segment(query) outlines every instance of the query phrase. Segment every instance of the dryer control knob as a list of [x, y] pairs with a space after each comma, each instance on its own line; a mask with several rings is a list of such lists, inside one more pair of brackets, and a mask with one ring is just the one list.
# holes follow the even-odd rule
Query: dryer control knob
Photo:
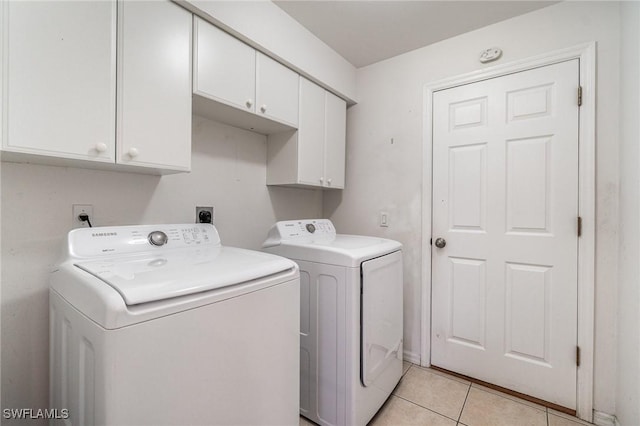
[[164, 245], [168, 242], [168, 238], [166, 234], [164, 232], [160, 231], [153, 231], [155, 232], [151, 232], [148, 236], [148, 240], [150, 244], [156, 246], [160, 246]]

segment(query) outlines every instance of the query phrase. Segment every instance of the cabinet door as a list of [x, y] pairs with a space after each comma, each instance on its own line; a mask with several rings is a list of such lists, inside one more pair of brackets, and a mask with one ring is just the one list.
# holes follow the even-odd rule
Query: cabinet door
[[299, 75], [295, 72], [274, 60], [257, 51], [256, 62], [256, 113], [291, 125], [297, 127], [298, 121]]
[[325, 90], [304, 78], [300, 78], [300, 108], [298, 138], [298, 177], [299, 183], [311, 185], [322, 186], [324, 182], [324, 169], [323, 164], [324, 160], [325, 102]]
[[191, 153], [191, 37], [192, 18], [190, 13], [171, 2], [127, 2], [120, 3], [119, 16], [120, 31], [118, 81], [118, 161], [127, 164], [179, 170], [189, 170]]
[[194, 18], [196, 35], [195, 58], [194, 93], [253, 112], [255, 111], [255, 81], [256, 50], [198, 17]]
[[326, 187], [343, 189], [345, 184], [345, 159], [346, 137], [346, 102], [331, 93], [326, 92], [325, 117], [325, 165]]
[[3, 106], [6, 116], [3, 138], [3, 150], [52, 156], [113, 162], [115, 150], [115, 72], [116, 2], [35, 2], [7, 1], [0, 5], [4, 10], [2, 26], [6, 38], [3, 58], [5, 87], [7, 91], [3, 97]]

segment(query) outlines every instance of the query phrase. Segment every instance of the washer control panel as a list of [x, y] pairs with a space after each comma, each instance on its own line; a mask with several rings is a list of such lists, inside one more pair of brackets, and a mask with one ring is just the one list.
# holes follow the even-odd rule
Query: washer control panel
[[113, 254], [129, 254], [140, 253], [165, 249], [212, 246], [220, 246], [220, 239], [216, 228], [210, 224], [177, 224], [173, 225], [152, 225], [109, 227], [79, 228], [70, 232], [68, 238], [69, 254], [74, 257], [96, 257]]
[[268, 237], [262, 247], [267, 247], [277, 245], [284, 241], [300, 240], [305, 241], [316, 239], [330, 238], [335, 237], [336, 231], [331, 221], [327, 219], [309, 219], [305, 220], [301, 220], [281, 221], [276, 223], [269, 232]]

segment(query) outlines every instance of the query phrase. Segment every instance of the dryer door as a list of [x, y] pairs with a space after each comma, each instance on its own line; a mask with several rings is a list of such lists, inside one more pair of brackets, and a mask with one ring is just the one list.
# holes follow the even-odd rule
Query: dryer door
[[364, 386], [370, 386], [394, 360], [402, 360], [403, 324], [403, 294], [402, 251], [397, 251], [362, 263], [361, 328], [361, 381]]

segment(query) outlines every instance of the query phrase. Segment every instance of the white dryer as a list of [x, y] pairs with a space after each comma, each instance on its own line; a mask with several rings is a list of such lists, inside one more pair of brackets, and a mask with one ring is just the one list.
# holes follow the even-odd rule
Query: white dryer
[[217, 425], [249, 424], [298, 425], [299, 378], [297, 373], [299, 342], [299, 277], [297, 265], [287, 259], [260, 252], [222, 246], [217, 230], [210, 224], [187, 224], [88, 228], [71, 231], [68, 235], [65, 259], [50, 277], [50, 408], [68, 409], [70, 418], [63, 423], [67, 425]]
[[262, 249], [294, 260], [300, 267], [301, 292], [300, 343], [300, 414], [321, 425], [366, 425], [381, 407], [401, 378], [402, 372], [403, 315], [403, 280], [401, 243], [381, 238], [338, 234], [329, 219], [280, 221], [272, 227]]

